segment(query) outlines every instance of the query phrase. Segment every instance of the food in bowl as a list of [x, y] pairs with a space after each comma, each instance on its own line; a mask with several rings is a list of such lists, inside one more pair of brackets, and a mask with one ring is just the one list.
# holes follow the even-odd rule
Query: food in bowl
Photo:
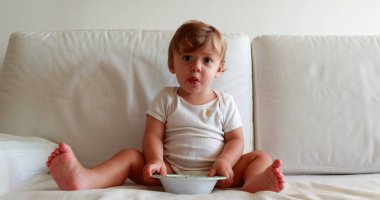
[[185, 175], [173, 174], [169, 174], [165, 176], [159, 175], [153, 175], [152, 177], [160, 179], [161, 182], [165, 190], [165, 191], [177, 194], [206, 194], [211, 193], [215, 186], [217, 181], [220, 180], [226, 179], [226, 177], [220, 176], [209, 177], [205, 176]]

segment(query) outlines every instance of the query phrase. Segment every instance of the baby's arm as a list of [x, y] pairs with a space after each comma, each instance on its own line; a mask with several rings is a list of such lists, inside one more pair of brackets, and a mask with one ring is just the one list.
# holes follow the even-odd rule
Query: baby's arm
[[165, 124], [149, 115], [147, 115], [146, 119], [146, 123], [144, 135], [143, 140], [143, 153], [146, 161], [146, 165], [143, 171], [145, 179], [150, 179], [150, 176], [154, 174], [154, 173], [158, 173], [162, 175], [166, 175], [166, 167], [163, 158], [163, 140], [164, 134]]
[[222, 187], [224, 186], [223, 185], [228, 183], [232, 183], [233, 179], [233, 172], [232, 168], [237, 162], [240, 158], [243, 152], [244, 148], [244, 143], [243, 139], [242, 128], [238, 128], [230, 132], [226, 133], [225, 134], [224, 138], [225, 140], [225, 144], [221, 154], [220, 154], [218, 158], [215, 162], [208, 175], [211, 176], [219, 175], [228, 177], [226, 181], [220, 181]]

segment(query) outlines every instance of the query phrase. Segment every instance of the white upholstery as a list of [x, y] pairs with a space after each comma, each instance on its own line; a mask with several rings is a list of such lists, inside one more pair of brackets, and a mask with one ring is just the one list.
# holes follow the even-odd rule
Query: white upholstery
[[173, 32], [126, 30], [90, 30], [86, 31], [73, 31], [16, 33], [11, 36], [3, 67], [0, 73], [0, 133], [6, 133], [11, 135], [0, 134], [1, 145], [0, 166], [0, 199], [57, 199], [61, 198], [80, 199], [150, 198], [161, 199], [358, 199], [380, 199], [380, 173], [374, 174], [338, 176], [321, 176], [312, 174], [342, 174], [380, 172], [380, 81], [380, 36], [261, 36], [254, 39], [251, 44], [246, 35], [237, 33], [226, 34], [228, 43], [227, 70], [215, 83], [215, 88], [233, 95], [243, 119], [245, 139], [245, 151], [251, 150], [254, 136], [255, 148], [267, 150], [272, 156], [284, 160], [283, 171], [287, 174], [309, 174], [299, 176], [287, 175], [285, 189], [280, 193], [269, 192], [247, 193], [235, 188], [227, 190], [216, 189], [209, 195], [184, 196], [162, 192], [162, 188], [147, 187], [131, 183], [105, 189], [69, 192], [61, 191], [46, 172], [44, 159], [56, 144], [40, 139], [45, 138], [56, 143], [62, 141], [71, 145], [82, 163], [89, 166], [104, 160], [126, 147], [140, 148], [145, 122], [145, 112], [153, 97], [165, 86], [176, 85], [175, 77], [167, 70], [167, 47]]
[[46, 163], [46, 159], [55, 148], [57, 144], [42, 138], [34, 137], [24, 137], [12, 135], [4, 134], [0, 133], [0, 194], [4, 193], [13, 188], [23, 184], [26, 180], [31, 178], [37, 175], [43, 174], [47, 174], [48, 171], [45, 164]]
[[380, 37], [328, 36], [263, 36], [255, 38], [252, 44], [252, 49], [254, 73], [254, 88], [255, 148], [269, 151], [274, 157], [283, 159], [284, 163], [283, 170], [287, 173], [307, 174], [320, 173], [357, 173], [380, 172], [380, 105]]
[[[165, 86], [176, 85], [175, 75], [170, 74], [167, 65], [167, 51], [172, 32], [127, 30], [103, 31], [87, 31], [37, 32], [33, 33], [16, 33], [11, 36], [3, 67], [0, 76], [0, 132], [17, 135], [28, 136], [38, 136], [57, 142], [63, 141], [71, 145], [79, 158], [85, 165], [93, 165], [113, 155], [118, 151], [127, 147], [141, 148], [141, 143], [145, 122], [145, 112], [153, 97]], [[228, 45], [226, 61], [227, 70], [215, 83], [215, 88], [233, 95], [243, 118], [246, 151], [252, 150], [252, 98], [250, 41], [246, 35], [237, 33], [226, 34]]]

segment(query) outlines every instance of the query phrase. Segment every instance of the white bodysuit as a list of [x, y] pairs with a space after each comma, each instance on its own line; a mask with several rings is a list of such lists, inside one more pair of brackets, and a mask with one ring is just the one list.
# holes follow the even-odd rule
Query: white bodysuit
[[164, 147], [164, 159], [170, 164], [176, 174], [206, 175], [221, 152], [224, 145], [224, 133], [226, 133], [243, 126], [237, 107], [231, 95], [220, 92], [214, 90], [217, 96], [214, 100], [202, 105], [194, 105], [190, 104], [177, 94], [178, 87], [166, 87], [155, 97], [147, 112], [151, 116], [165, 124]]

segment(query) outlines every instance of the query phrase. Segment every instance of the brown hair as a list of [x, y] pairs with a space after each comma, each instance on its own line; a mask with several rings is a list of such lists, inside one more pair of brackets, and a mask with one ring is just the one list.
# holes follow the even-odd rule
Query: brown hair
[[173, 53], [176, 52], [180, 53], [183, 52], [192, 52], [208, 43], [210, 44], [214, 51], [218, 52], [220, 54], [221, 60], [224, 64], [225, 54], [227, 46], [226, 42], [222, 34], [214, 27], [200, 21], [192, 20], [186, 22], [178, 28], [171, 40], [168, 51], [168, 63], [169, 67], [173, 65]]

